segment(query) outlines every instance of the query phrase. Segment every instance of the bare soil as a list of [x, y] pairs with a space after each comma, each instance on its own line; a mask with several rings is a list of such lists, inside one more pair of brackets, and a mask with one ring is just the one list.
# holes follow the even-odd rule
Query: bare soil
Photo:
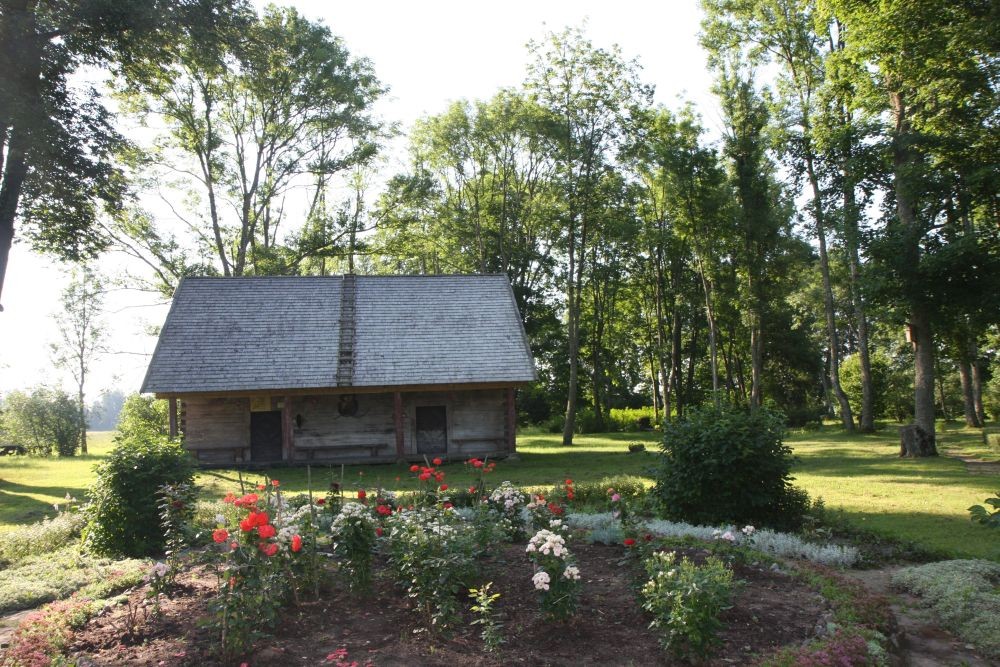
[[[636, 599], [637, 566], [622, 547], [576, 544], [574, 549], [583, 578], [580, 611], [573, 620], [560, 624], [542, 620], [523, 545], [508, 545], [480, 562], [480, 582], [493, 581], [493, 589], [502, 594], [496, 606], [502, 615], [506, 641], [498, 655], [487, 654], [469, 613], [449, 637], [429, 633], [407, 599], [383, 573], [377, 576], [371, 597], [357, 597], [336, 583], [316, 601], [290, 607], [272, 637], [260, 642], [256, 651], [243, 659], [252, 667], [337, 664], [326, 658], [339, 649], [346, 649], [349, 661], [380, 666], [444, 665], [654, 665], [675, 664], [669, 655], [664, 653]], [[184, 578], [182, 592], [162, 605], [162, 614], [137, 623], [137, 632], [127, 635], [129, 605], [119, 606], [91, 620], [78, 634], [70, 652], [81, 667], [92, 665], [180, 666], [220, 664], [215, 654], [216, 638], [205, 627], [208, 600], [215, 590], [214, 579], [196, 571]], [[790, 576], [764, 567], [736, 566], [736, 578], [743, 582], [731, 608], [724, 613], [721, 643], [706, 664], [715, 665], [748, 664], [782, 646], [798, 644], [812, 637], [830, 607], [816, 591]], [[709, 552], [698, 549], [681, 550], [697, 561], [703, 560]], [[132, 607], [144, 601], [145, 589], [132, 592]]]

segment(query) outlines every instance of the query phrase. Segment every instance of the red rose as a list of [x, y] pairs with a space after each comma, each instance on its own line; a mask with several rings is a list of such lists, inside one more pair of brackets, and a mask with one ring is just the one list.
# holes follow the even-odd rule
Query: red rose
[[376, 509], [378, 514], [385, 516], [391, 515], [392, 509], [385, 505], [378, 505]]
[[275, 479], [273, 479], [271, 480], [271, 484], [273, 487], [277, 487], [281, 485], [280, 484], [279, 480]]
[[432, 463], [436, 466], [441, 466], [443, 462], [441, 458], [437, 457], [432, 460]]
[[475, 486], [471, 486], [470, 488], [469, 486], [469, 493], [472, 494], [476, 493], [476, 488]]
[[648, 542], [651, 541], [652, 541], [653, 537], [651, 534], [648, 533], [644, 535], [644, 540]]
[[315, 501], [317, 505], [322, 506], [323, 504], [324, 506], [326, 501], [325, 498], [320, 498]]
[[259, 550], [266, 556], [271, 557], [275, 555], [279, 549], [278, 544], [274, 543], [264, 544], [266, 543], [260, 543], [258, 546]]
[[573, 480], [571, 479], [566, 479], [565, 481], [565, 485], [568, 486], [572, 486], [573, 484]]
[[230, 543], [230, 550], [234, 550], [238, 548], [238, 543], [234, 541]]
[[421, 481], [425, 481], [429, 480], [431, 476], [429, 472], [424, 472], [419, 475], [419, 480]]
[[563, 514], [564, 512], [563, 508], [552, 502], [550, 502], [547, 507], [552, 514], [558, 516]]
[[446, 484], [441, 484], [440, 486], [440, 490], [443, 491], [447, 491], [448, 489], [448, 485]]
[[484, 464], [481, 460], [477, 459], [473, 459], [472, 458], [471, 463], [475, 468], [482, 468]]
[[291, 542], [291, 550], [296, 553], [300, 551], [302, 547], [302, 538], [298, 535], [293, 535]]
[[213, 531], [213, 540], [217, 543], [222, 543], [226, 541], [229, 536], [228, 531], [222, 528], [220, 528]]
[[233, 492], [230, 492], [226, 494], [227, 495], [223, 498], [223, 502], [228, 504], [229, 503], [233, 503], [237, 498]]
[[576, 497], [575, 496], [572, 490], [568, 490], [567, 493], [567, 498], [568, 500], [572, 500]]
[[363, 501], [366, 497], [366, 492], [364, 489], [360, 489], [357, 494], [358, 499]]
[[265, 490], [266, 486], [262, 483], [257, 485], [257, 490], [261, 491]]
[[382, 528], [380, 527], [376, 527], [375, 532], [378, 537], [382, 536], [384, 532]]
[[273, 525], [268, 524], [262, 525], [257, 528], [258, 536], [263, 539], [266, 539], [274, 537], [276, 533], [276, 530]]
[[450, 502], [447, 502], [443, 503], [443, 508], [446, 509], [451, 509], [453, 506], [454, 505]]
[[269, 515], [265, 512], [252, 512], [250, 516], [253, 520], [255, 526], [261, 526], [265, 525], [269, 523]]
[[624, 545], [628, 547], [630, 547], [634, 546], [636, 542], [635, 539], [631, 538], [626, 538], [624, 541]]
[[420, 469], [420, 466], [414, 464], [410, 466], [410, 471], [415, 473], [416, 472]]
[[443, 481], [445, 477], [445, 473], [441, 472], [438, 472], [434, 474], [436, 481], [440, 483], [441, 482]]
[[253, 519], [253, 514], [240, 521], [239, 526], [242, 531], [247, 532], [252, 531], [256, 524]]

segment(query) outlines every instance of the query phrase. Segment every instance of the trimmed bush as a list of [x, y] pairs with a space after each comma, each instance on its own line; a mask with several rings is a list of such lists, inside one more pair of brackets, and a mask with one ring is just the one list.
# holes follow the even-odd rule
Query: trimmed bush
[[90, 492], [91, 503], [86, 509], [88, 524], [84, 532], [84, 541], [87, 548], [97, 554], [115, 557], [140, 557], [162, 553], [165, 545], [165, 537], [161, 526], [156, 492], [165, 484], [193, 483], [193, 464], [189, 456], [178, 443], [164, 438], [151, 438], [132, 442], [126, 442], [113, 449], [106, 460], [96, 468], [97, 479]]
[[809, 505], [808, 494], [790, 484], [791, 449], [783, 443], [784, 415], [762, 407], [752, 412], [728, 406], [718, 410], [710, 408], [691, 410], [683, 419], [665, 423], [660, 466], [655, 470], [656, 483], [653, 491], [666, 518], [695, 524], [712, 525], [727, 524], [765, 526], [786, 530], [799, 530]]

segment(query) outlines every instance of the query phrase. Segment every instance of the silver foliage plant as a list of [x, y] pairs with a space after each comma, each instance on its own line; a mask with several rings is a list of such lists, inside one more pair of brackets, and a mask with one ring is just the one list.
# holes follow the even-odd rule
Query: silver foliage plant
[[[837, 544], [818, 544], [806, 541], [796, 535], [758, 528], [753, 534], [753, 549], [777, 557], [798, 558], [829, 566], [849, 567], [859, 562], [860, 554], [856, 548]], [[705, 540], [717, 539], [721, 531], [733, 534], [737, 545], [748, 538], [736, 526], [698, 526], [680, 522], [654, 519], [639, 523], [646, 532], [663, 537], [692, 537]], [[610, 513], [591, 514], [569, 514], [567, 520], [572, 527], [589, 530], [601, 537], [598, 541], [617, 534], [617, 522]]]

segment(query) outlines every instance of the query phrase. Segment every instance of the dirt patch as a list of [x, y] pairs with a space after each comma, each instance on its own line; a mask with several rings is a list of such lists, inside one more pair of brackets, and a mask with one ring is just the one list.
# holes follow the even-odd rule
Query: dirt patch
[[[504, 619], [506, 643], [497, 657], [486, 654], [470, 615], [448, 638], [427, 633], [408, 601], [384, 574], [377, 576], [372, 596], [360, 599], [336, 584], [320, 600], [289, 608], [273, 637], [260, 643], [257, 651], [245, 659], [254, 667], [301, 664], [320, 665], [336, 650], [346, 648], [350, 659], [383, 667], [419, 665], [578, 665], [582, 664], [657, 665], [669, 663], [636, 600], [637, 565], [621, 547], [576, 544], [574, 549], [583, 578], [580, 613], [566, 624], [553, 624], [541, 618], [523, 545], [508, 545], [480, 562], [480, 579], [502, 594], [497, 606]], [[92, 620], [78, 635], [71, 650], [80, 665], [195, 665], [218, 664], [214, 655], [215, 637], [204, 628], [208, 601], [216, 586], [212, 578], [196, 574], [184, 578], [185, 591], [162, 606], [162, 616], [149, 619], [129, 641], [122, 641], [127, 607], [118, 607]], [[723, 616], [722, 644], [709, 660], [712, 665], [747, 664], [755, 654], [766, 654], [779, 647], [802, 642], [810, 637], [829, 607], [819, 594], [786, 574], [765, 568], [736, 566], [736, 578], [743, 582], [732, 607]], [[697, 561], [705, 558], [709, 552], [692, 548], [682, 551]], [[132, 603], [142, 603], [143, 589], [133, 592]]]

